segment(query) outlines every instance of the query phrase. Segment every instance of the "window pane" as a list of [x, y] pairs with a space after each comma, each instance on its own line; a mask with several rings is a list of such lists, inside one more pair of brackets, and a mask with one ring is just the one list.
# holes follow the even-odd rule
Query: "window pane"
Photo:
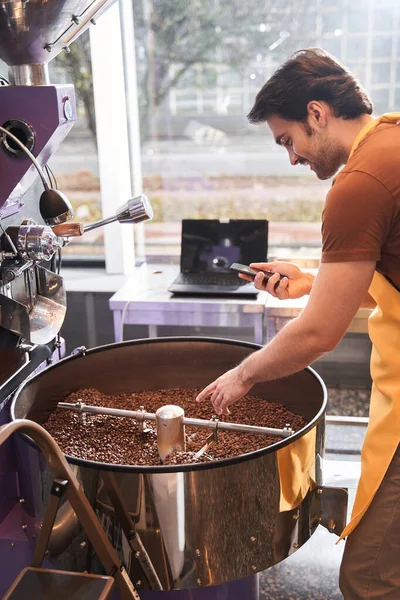
[[392, 36], [375, 36], [373, 39], [373, 44], [372, 49], [374, 58], [379, 58], [390, 57], [392, 53]]
[[378, 7], [380, 8], [373, 12], [373, 26], [375, 32], [379, 31], [380, 32], [387, 32], [392, 31], [393, 27], [393, 11], [389, 8]]
[[[87, 31], [72, 45], [70, 54], [62, 53], [49, 63], [50, 79], [51, 83], [74, 82], [77, 101], [77, 121], [72, 129], [48, 163], [55, 174], [59, 188], [69, 199], [73, 206], [75, 214], [75, 220], [87, 223], [102, 219], [101, 207], [94, 107], [89, 36]], [[87, 233], [83, 236], [71, 239], [70, 244], [63, 248], [63, 255], [104, 257], [104, 241], [102, 227]]]
[[363, 86], [365, 85], [366, 75], [366, 65], [362, 63], [353, 63], [349, 62], [348, 67], [357, 78]]
[[374, 106], [374, 114], [381, 114], [389, 110], [389, 91], [387, 87], [386, 89], [374, 90], [371, 95]]
[[332, 37], [334, 38], [324, 39], [322, 45], [323, 49], [330, 53], [334, 56], [339, 59], [341, 59], [341, 44], [342, 42], [341, 37]]
[[[266, 127], [248, 125], [245, 115], [249, 112], [256, 94], [275, 70], [294, 50], [319, 44], [325, 49], [349, 66], [363, 85], [373, 85], [368, 91], [375, 102], [376, 112], [388, 111], [392, 41], [391, 24], [396, 22], [398, 8], [395, 1], [385, 0], [385, 8], [377, 0], [373, 0], [374, 32], [370, 32], [369, 14], [365, 4], [328, 0], [317, 3], [304, 0], [269, 0], [268, 8], [257, 0], [224, 0], [194, 3], [187, 0], [165, 0], [151, 3], [153, 12], [150, 20], [143, 15], [143, 6], [147, 6], [148, 0], [134, 4], [142, 123], [156, 121], [157, 140], [143, 125], [142, 136], [145, 186], [155, 186], [156, 221], [145, 225], [145, 231], [158, 230], [152, 245], [155, 255], [162, 249], [162, 231], [175, 232], [175, 253], [179, 253], [179, 230], [182, 217], [216, 217], [265, 216], [272, 222], [272, 239], [277, 248], [309, 248], [311, 252], [319, 252], [319, 221], [325, 194], [331, 183], [317, 181], [304, 167], [291, 167], [284, 150], [276, 146]], [[164, 95], [162, 102], [156, 102], [158, 110], [153, 113], [144, 84], [151, 55], [157, 67], [158, 79], [152, 91], [156, 98], [160, 89]], [[172, 236], [168, 234], [166, 243], [170, 252]], [[178, 67], [183, 73], [174, 80], [170, 73], [179, 74]]]
[[[320, 220], [324, 199], [331, 182], [320, 182], [304, 166], [294, 170], [289, 163], [286, 152], [277, 146], [265, 126], [249, 126], [246, 117], [260, 88], [283, 60], [298, 48], [307, 47], [316, 35], [316, 11], [307, 0], [271, 0], [269, 10], [258, 0], [221, 0], [217, 3], [162, 1], [153, 3], [151, 23], [142, 13], [143, 3], [134, 3], [137, 53], [144, 188], [154, 205], [155, 219], [145, 225], [147, 254], [156, 257], [179, 253], [181, 218], [267, 218], [271, 221], [270, 252], [289, 254], [293, 251], [320, 254]], [[154, 72], [156, 64], [158, 79], [149, 90], [148, 71]], [[156, 98], [155, 103], [148, 102], [149, 92]], [[334, 36], [334, 42], [340, 45], [341, 40]], [[155, 127], [148, 128], [149, 121], [155, 123]], [[162, 93], [162, 102], [157, 96]]]
[[324, 33], [333, 33], [338, 30], [343, 30], [343, 17], [341, 12], [337, 10], [332, 11], [324, 11], [322, 14], [322, 24]]
[[376, 63], [372, 65], [372, 84], [385, 84], [389, 85], [390, 79], [390, 75], [391, 67], [390, 63]]
[[352, 9], [348, 11], [347, 20], [347, 30], [350, 34], [366, 32], [368, 29], [368, 14], [367, 10], [361, 8], [358, 10]]
[[347, 54], [348, 60], [353, 60], [361, 58], [366, 56], [367, 48], [367, 37], [357, 37], [349, 36], [347, 43]]

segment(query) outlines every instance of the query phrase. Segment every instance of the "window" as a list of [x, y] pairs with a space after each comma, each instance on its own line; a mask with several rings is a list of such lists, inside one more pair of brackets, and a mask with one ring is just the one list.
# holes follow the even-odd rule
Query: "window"
[[[75, 215], [74, 220], [86, 223], [102, 219], [100, 199], [100, 190], [96, 138], [96, 128], [91, 73], [90, 45], [88, 31], [72, 45], [68, 54], [62, 53], [49, 63], [50, 83], [66, 82], [75, 84], [75, 89], [77, 105], [77, 120], [74, 126], [51, 159], [49, 163], [57, 179], [59, 187], [67, 196], [73, 205]], [[71, 256], [75, 258], [92, 257], [104, 257], [103, 232], [101, 228], [87, 233], [82, 237], [72, 239], [69, 245], [63, 249], [63, 256]]]
[[390, 81], [391, 63], [374, 63], [372, 66], [372, 84], [385, 84], [388, 86]]
[[[399, 16], [398, 0], [373, 0], [369, 11], [364, 5], [335, 0], [246, 0], [208, 0], [201, 2], [166, 0], [133, 2], [134, 15], [144, 187], [155, 209], [155, 219], [144, 226], [148, 254], [157, 257], [179, 253], [179, 228], [182, 217], [267, 217], [271, 223], [272, 253], [302, 252], [319, 254], [320, 248], [320, 215], [330, 182], [320, 182], [304, 167], [291, 168], [284, 150], [277, 147], [265, 126], [250, 126], [246, 119], [257, 92], [274, 71], [293, 51], [318, 44], [349, 66], [373, 97], [377, 112], [387, 111], [393, 94], [391, 77], [393, 41], [400, 34], [394, 28]], [[79, 120], [50, 162], [60, 187], [73, 202], [77, 218], [86, 222], [101, 218], [100, 194], [91, 88], [91, 67], [88, 37], [81, 37], [71, 47], [71, 55], [63, 54], [49, 65], [51, 82], [76, 82]], [[100, 228], [71, 243], [65, 251], [77, 255], [103, 255], [103, 233]], [[397, 58], [396, 75], [400, 87], [400, 62]]]
[[367, 50], [367, 36], [349, 36], [347, 42], [347, 56], [348, 60], [356, 60], [366, 56]]
[[329, 52], [336, 57], [341, 57], [342, 53], [342, 41], [341, 34], [340, 36], [336, 36], [327, 38], [323, 40], [323, 44], [322, 44], [324, 49]]
[[363, 86], [365, 85], [366, 75], [366, 64], [364, 63], [353, 63], [349, 61], [348, 64], [349, 69], [351, 70]]
[[373, 17], [374, 31], [379, 32], [389, 32], [393, 30], [393, 9], [380, 7], [378, 9], [374, 10]]
[[391, 57], [392, 51], [392, 36], [374, 36], [373, 41], [372, 50], [374, 58], [382, 58]]
[[349, 34], [359, 33], [363, 33], [368, 31], [368, 12], [363, 5], [359, 10], [355, 10], [354, 8], [350, 9], [347, 15], [347, 30]]
[[374, 105], [374, 114], [378, 115], [387, 112], [389, 103], [389, 88], [381, 88], [383, 89], [374, 90], [371, 95]]
[[331, 10], [329, 11], [323, 11], [322, 16], [323, 29], [324, 33], [334, 34], [335, 31], [343, 30], [343, 16], [341, 11], [337, 10]]
[[[325, 195], [331, 183], [318, 181], [305, 167], [291, 168], [285, 150], [276, 146], [266, 127], [249, 125], [246, 118], [258, 91], [282, 60], [300, 47], [310, 46], [310, 39], [315, 39], [316, 7], [310, 7], [308, 0], [270, 0], [268, 10], [257, 0], [249, 0], [245, 6], [241, 0], [222, 0], [217, 3], [186, 3], [186, 11], [181, 3], [168, 0], [161, 3], [152, 3], [151, 23], [143, 12], [143, 3], [134, 3], [138, 72], [141, 99], [140, 112], [144, 186], [154, 206], [156, 218], [145, 225], [146, 255], [154, 260], [178, 254], [181, 218], [266, 218], [271, 222], [270, 253], [283, 256], [297, 252], [320, 255], [320, 219]], [[148, 71], [158, 73], [157, 83], [152, 90], [158, 109], [157, 115], [151, 111], [146, 85]], [[145, 124], [157, 119], [157, 124], [152, 130]], [[150, 52], [149, 41], [153, 44]]]

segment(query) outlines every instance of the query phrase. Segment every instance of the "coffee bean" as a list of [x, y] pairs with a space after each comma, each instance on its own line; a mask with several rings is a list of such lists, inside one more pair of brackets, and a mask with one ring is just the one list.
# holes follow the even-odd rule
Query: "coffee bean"
[[[86, 425], [80, 424], [78, 414], [57, 408], [50, 416], [44, 426], [56, 440], [64, 453], [77, 458], [112, 464], [137, 465], [159, 465], [160, 461], [157, 449], [155, 423], [146, 421], [148, 430], [142, 433], [138, 431], [137, 423], [132, 419], [104, 415], [86, 414]], [[183, 408], [187, 417], [198, 418], [209, 420], [214, 413], [211, 403], [206, 401], [201, 404], [196, 403], [195, 398], [202, 389], [164, 389], [109, 396], [93, 388], [79, 390], [60, 400], [75, 404], [80, 398], [84, 404], [130, 410], [137, 410], [144, 405], [146, 412], [155, 412], [159, 407], [168, 404], [176, 404]], [[231, 414], [220, 418], [221, 420], [259, 426], [282, 428], [289, 422], [295, 432], [308, 424], [303, 417], [292, 412], [279, 403], [270, 402], [256, 396], [247, 395], [231, 407]], [[234, 432], [228, 432], [220, 430], [218, 443], [213, 443], [205, 454], [199, 458], [197, 462], [208, 462], [232, 457], [263, 448], [276, 442], [280, 439], [272, 436]], [[176, 452], [167, 459], [167, 464], [189, 464], [194, 462], [194, 455], [205, 443], [210, 431], [206, 429], [186, 426], [186, 452]]]

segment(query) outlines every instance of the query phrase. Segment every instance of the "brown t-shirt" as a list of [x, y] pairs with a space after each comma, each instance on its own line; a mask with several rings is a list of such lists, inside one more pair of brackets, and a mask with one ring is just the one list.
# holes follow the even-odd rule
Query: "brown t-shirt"
[[337, 177], [327, 196], [322, 218], [322, 262], [376, 261], [376, 269], [400, 290], [400, 125], [381, 123], [361, 141], [351, 158]]

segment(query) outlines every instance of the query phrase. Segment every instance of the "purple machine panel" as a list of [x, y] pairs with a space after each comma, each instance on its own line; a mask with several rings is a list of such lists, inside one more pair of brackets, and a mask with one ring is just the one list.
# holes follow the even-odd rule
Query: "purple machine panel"
[[[0, 122], [2, 126], [9, 121], [14, 120], [21, 121], [29, 126], [34, 134], [34, 146], [32, 152], [40, 164], [44, 166], [68, 133], [76, 120], [75, 92], [72, 85], [65, 85], [51, 86], [6, 86], [1, 89]], [[0, 191], [0, 208], [8, 201], [2, 212], [2, 217], [19, 209], [18, 203], [22, 195], [30, 186], [37, 176], [37, 171], [27, 156], [18, 157], [10, 156], [4, 152], [0, 152], [0, 179], [2, 183]], [[7, 206], [17, 206], [14, 210], [7, 211]]]

